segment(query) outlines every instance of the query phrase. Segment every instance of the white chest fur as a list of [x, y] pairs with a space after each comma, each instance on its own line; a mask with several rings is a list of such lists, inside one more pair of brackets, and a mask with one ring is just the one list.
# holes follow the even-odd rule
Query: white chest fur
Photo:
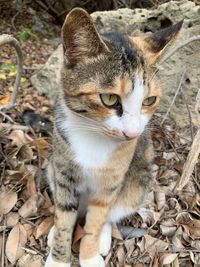
[[117, 143], [105, 137], [100, 134], [94, 134], [93, 132], [85, 131], [81, 131], [79, 132], [75, 132], [71, 135], [68, 137], [73, 151], [75, 154], [75, 158], [76, 162], [82, 166], [84, 168], [89, 168], [98, 167], [96, 168], [103, 166], [108, 160], [117, 146]]
[[63, 107], [64, 112], [62, 113], [67, 114], [66, 118], [59, 119], [58, 122], [60, 128], [69, 141], [71, 148], [74, 153], [76, 162], [85, 169], [92, 168], [97, 168], [102, 166], [106, 164], [109, 159], [114, 151], [120, 143], [112, 139], [101, 134], [97, 127], [95, 131], [93, 129], [92, 122], [90, 126], [90, 121], [85, 121], [80, 117], [70, 112], [70, 111], [67, 107]]

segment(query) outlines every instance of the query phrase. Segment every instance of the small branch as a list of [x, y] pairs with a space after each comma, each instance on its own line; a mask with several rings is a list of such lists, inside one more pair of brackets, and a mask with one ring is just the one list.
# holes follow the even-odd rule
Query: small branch
[[0, 110], [4, 109], [8, 109], [12, 107], [14, 104], [16, 99], [18, 88], [20, 84], [21, 77], [23, 69], [23, 57], [19, 42], [13, 37], [12, 36], [7, 34], [2, 34], [4, 35], [0, 35], [0, 46], [3, 45], [8, 44], [15, 48], [17, 55], [17, 65], [18, 63], [17, 69], [17, 73], [14, 85], [13, 90], [10, 101], [8, 104], [2, 105], [0, 106]]
[[181, 77], [178, 88], [177, 89], [173, 99], [164, 117], [162, 121], [161, 122], [161, 126], [162, 126], [168, 115], [172, 107], [173, 106], [177, 96], [181, 88], [185, 74], [186, 70], [184, 70]]
[[195, 134], [194, 140], [191, 147], [186, 163], [185, 163], [182, 175], [180, 181], [179, 181], [177, 190], [182, 190], [182, 189], [188, 182], [196, 164], [198, 160], [198, 158], [200, 151], [200, 128], [199, 128], [196, 135]]
[[4, 130], [10, 131], [11, 130], [19, 130], [26, 131], [30, 131], [30, 127], [22, 125], [15, 124], [5, 123], [0, 123], [0, 132]]
[[165, 57], [160, 60], [159, 65], [163, 64], [166, 60], [170, 58], [176, 51], [192, 42], [196, 41], [200, 41], [200, 35], [195, 35], [197, 36], [194, 36], [188, 39], [184, 42], [173, 49], [172, 48], [171, 52], [168, 53]]
[[12, 123], [14, 123], [13, 119], [11, 117], [0, 110], [0, 115], [1, 115], [5, 118]]

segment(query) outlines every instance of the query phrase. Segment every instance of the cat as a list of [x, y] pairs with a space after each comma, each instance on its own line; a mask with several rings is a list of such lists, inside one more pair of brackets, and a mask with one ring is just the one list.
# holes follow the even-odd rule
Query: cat
[[60, 75], [60, 88], [57, 88], [58, 95], [55, 106], [55, 112], [53, 142], [53, 151], [47, 169], [47, 175], [50, 187], [53, 193], [55, 205], [55, 224], [49, 234], [48, 244], [50, 251], [44, 267], [71, 267], [71, 246], [73, 230], [79, 213], [85, 214], [84, 236], [81, 241], [79, 259], [81, 267], [105, 267], [103, 256], [107, 255], [111, 246], [111, 228], [112, 224], [136, 212], [146, 198], [152, 184], [151, 168], [153, 157], [153, 148], [149, 130], [146, 126], [160, 103], [161, 91], [160, 87], [154, 79], [154, 65], [165, 49], [168, 43], [174, 39], [181, 28], [183, 21], [155, 33], [141, 36], [126, 36], [119, 33], [110, 33], [100, 36], [95, 27], [90, 15], [83, 9], [75, 8], [67, 16], [62, 28], [63, 62]]

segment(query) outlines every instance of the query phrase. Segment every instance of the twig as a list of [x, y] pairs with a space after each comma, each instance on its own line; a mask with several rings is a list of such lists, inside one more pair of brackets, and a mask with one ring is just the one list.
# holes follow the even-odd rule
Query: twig
[[8, 115], [1, 111], [0, 110], [0, 115], [1, 115], [12, 123], [14, 123], [13, 119]]
[[182, 190], [182, 188], [186, 185], [189, 180], [191, 175], [198, 160], [198, 156], [200, 152], [200, 128], [199, 128], [194, 138], [194, 140], [192, 144], [190, 152], [189, 152], [187, 160], [184, 166], [183, 172], [180, 180], [178, 184], [178, 186], [177, 190]]
[[176, 47], [163, 58], [160, 60], [159, 65], [163, 64], [166, 60], [170, 58], [176, 51], [192, 42], [197, 41], [199, 41], [200, 39], [200, 35], [195, 35], [197, 36], [194, 36], [188, 39], [184, 42]]
[[41, 194], [40, 183], [41, 185], [41, 175], [42, 175], [41, 171], [42, 167], [41, 158], [40, 151], [37, 140], [38, 140], [34, 130], [30, 127], [30, 130], [33, 135], [34, 139], [34, 142], [36, 147], [38, 158], [38, 167], [37, 178], [36, 185], [38, 194]]
[[18, 130], [29, 131], [30, 129], [30, 127], [22, 125], [15, 124], [5, 123], [0, 123], [0, 131], [6, 130], [10, 131], [11, 130]]
[[2, 34], [4, 35], [0, 35], [0, 46], [6, 44], [8, 44], [15, 48], [17, 55], [17, 73], [11, 98], [8, 104], [2, 105], [0, 106], [0, 110], [4, 109], [8, 109], [12, 107], [14, 105], [16, 98], [18, 88], [20, 84], [21, 77], [23, 69], [23, 58], [22, 51], [20, 47], [19, 43], [15, 38], [10, 35], [6, 34]]
[[184, 70], [181, 77], [179, 84], [173, 99], [164, 117], [162, 121], [161, 122], [161, 126], [162, 126], [168, 115], [173, 105], [180, 90], [182, 85], [186, 70]]
[[16, 29], [15, 24], [15, 20], [17, 16], [21, 13], [24, 7], [28, 4], [30, 4], [28, 3], [32, 1], [28, 1], [24, 0], [20, 5], [20, 6], [17, 11], [15, 15], [12, 17], [11, 22], [12, 26], [14, 29], [15, 31]]

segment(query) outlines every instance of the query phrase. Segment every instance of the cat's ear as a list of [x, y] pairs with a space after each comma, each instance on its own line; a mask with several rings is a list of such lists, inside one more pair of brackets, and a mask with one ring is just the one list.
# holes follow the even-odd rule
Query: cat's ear
[[99, 35], [90, 16], [84, 9], [79, 8], [75, 8], [67, 15], [61, 31], [63, 46], [65, 55], [67, 59], [70, 64], [76, 64], [78, 61], [88, 57], [96, 56], [99, 54], [109, 50], [108, 48]]
[[147, 60], [148, 64], [151, 65], [155, 63], [159, 58], [161, 56], [167, 45], [169, 43], [173, 40], [174, 40], [181, 28], [183, 23], [183, 21], [178, 22], [178, 23], [168, 27], [164, 29], [154, 33], [148, 36], [134, 36], [130, 38], [134, 41], [134, 42], [142, 51]]

